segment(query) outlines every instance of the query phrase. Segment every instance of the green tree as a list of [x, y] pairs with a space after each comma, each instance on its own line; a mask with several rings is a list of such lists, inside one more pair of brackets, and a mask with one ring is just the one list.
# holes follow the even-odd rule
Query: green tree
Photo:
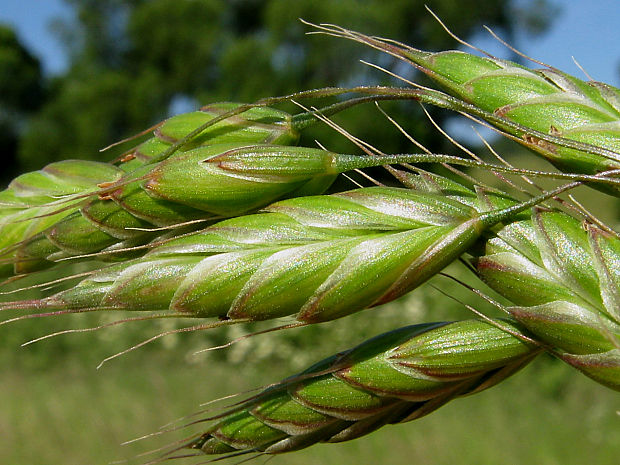
[[19, 136], [28, 116], [39, 108], [43, 101], [45, 92], [41, 67], [39, 61], [20, 42], [13, 29], [5, 25], [0, 25], [0, 147], [2, 147], [2, 160], [4, 167], [0, 179], [2, 183], [15, 176], [16, 172], [14, 167]]

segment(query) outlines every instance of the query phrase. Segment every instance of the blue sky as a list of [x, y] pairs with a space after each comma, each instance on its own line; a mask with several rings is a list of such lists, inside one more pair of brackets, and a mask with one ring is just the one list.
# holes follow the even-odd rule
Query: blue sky
[[[516, 46], [527, 54], [579, 77], [583, 77], [571, 59], [572, 55], [594, 78], [620, 87], [620, 0], [592, 0], [588, 1], [572, 0], [551, 0], [562, 8], [548, 33], [536, 39], [523, 37], [517, 38]], [[21, 40], [41, 59], [46, 73], [60, 73], [67, 63], [62, 46], [50, 29], [49, 24], [53, 17], [69, 17], [71, 10], [65, 6], [61, 0], [2, 0], [0, 11], [0, 22], [11, 23], [16, 27]], [[499, 54], [498, 46], [482, 31], [474, 40], [477, 45]]]
[[0, 6], [0, 22], [12, 24], [17, 30], [20, 39], [42, 62], [45, 71], [51, 73], [59, 73], [67, 66], [67, 60], [62, 45], [52, 32], [50, 26], [50, 21], [56, 17], [70, 18], [71, 10], [60, 0], [2, 0], [2, 6]]

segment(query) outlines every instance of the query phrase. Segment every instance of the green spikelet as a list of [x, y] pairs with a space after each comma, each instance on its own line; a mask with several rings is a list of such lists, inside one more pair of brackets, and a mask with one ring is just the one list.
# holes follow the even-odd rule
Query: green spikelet
[[[67, 202], [66, 199], [75, 194], [83, 194], [99, 190], [98, 184], [118, 181], [124, 174], [122, 170], [109, 164], [89, 161], [67, 160], [50, 164], [41, 170], [24, 174], [14, 179], [4, 191], [0, 192], [0, 252], [0, 276], [26, 272], [30, 267], [36, 268], [41, 264], [36, 260], [13, 264], [14, 259], [19, 253], [12, 247], [27, 238], [32, 237], [75, 212], [78, 208], [79, 201]], [[49, 243], [41, 246], [49, 248]]]
[[[453, 189], [454, 199], [444, 195], [454, 183], [427, 176], [418, 180], [420, 190], [382, 187], [364, 188], [338, 194], [295, 198], [278, 202], [266, 208], [266, 213], [242, 216], [217, 223], [201, 232], [172, 239], [152, 249], [142, 258], [109, 267], [85, 279], [75, 287], [39, 301], [14, 302], [3, 305], [7, 308], [37, 309], [50, 308], [124, 310], [161, 310], [194, 317], [215, 317], [236, 322], [262, 320], [291, 315], [301, 322], [316, 323], [333, 319], [396, 299], [419, 286], [469, 249], [486, 229], [515, 216], [529, 204], [518, 204], [502, 195], [483, 190], [476, 193], [461, 186]], [[442, 193], [428, 192], [440, 188]]]
[[[287, 113], [268, 107], [253, 107], [238, 115], [228, 117], [205, 128], [180, 147], [179, 151], [187, 151], [204, 145], [227, 144], [249, 145], [260, 144], [297, 145], [299, 132], [309, 121], [302, 116], [294, 117]], [[215, 103], [203, 107], [198, 111], [177, 115], [165, 120], [157, 126], [152, 137], [127, 153], [121, 159], [120, 167], [128, 172], [146, 163], [150, 163], [169, 149], [174, 144], [180, 143], [190, 133], [233, 110], [240, 108], [242, 103]]]
[[508, 332], [482, 321], [467, 320], [453, 323], [435, 323], [404, 327], [369, 340], [355, 348], [317, 363], [305, 371], [284, 381], [243, 403], [227, 414], [221, 415], [205, 433], [184, 446], [210, 455], [243, 451], [276, 454], [298, 450], [320, 442], [341, 442], [361, 437], [385, 425], [410, 421], [430, 413], [456, 397], [476, 393], [493, 386], [510, 376], [532, 360], [541, 350], [519, 338], [522, 329], [516, 324], [500, 320], [494, 322]]
[[517, 305], [508, 309], [510, 314], [541, 340], [560, 351], [560, 357], [592, 378], [613, 389], [620, 390], [620, 239], [590, 224], [584, 224], [564, 213], [536, 210], [530, 220], [513, 223], [502, 229], [487, 245], [486, 254], [477, 260], [477, 270], [486, 283]]
[[499, 117], [550, 136], [568, 139], [608, 150], [612, 153], [602, 156], [560, 146], [528, 134], [526, 129], [520, 136], [524, 144], [541, 154], [563, 171], [593, 174], [620, 168], [620, 89], [601, 83], [583, 81], [554, 69], [531, 70], [508, 61], [479, 57], [462, 52], [442, 52], [434, 54], [408, 50], [404, 54], [423, 71], [444, 86], [455, 95], [483, 110]]
[[[476, 211], [468, 205], [436, 195], [406, 189], [377, 187], [361, 189], [335, 195], [296, 198], [276, 203], [267, 208], [267, 213], [239, 217], [217, 223], [202, 232], [172, 240], [153, 249], [143, 258], [111, 267], [85, 280], [76, 287], [45, 300], [45, 306], [75, 308], [84, 306], [140, 310], [168, 309], [196, 316], [259, 320], [298, 313], [301, 321], [319, 321], [336, 317], [371, 305], [390, 295], [400, 295], [401, 286], [392, 287], [399, 282], [412, 282], [406, 270], [415, 259], [424, 262], [424, 252], [446, 236], [456, 231], [475, 239], [478, 233]], [[426, 280], [422, 273], [412, 279]], [[383, 274], [382, 280], [376, 280], [377, 273]]]
[[[620, 89], [601, 82], [586, 82], [555, 69], [549, 68], [533, 70], [509, 61], [488, 57], [482, 57], [459, 51], [425, 52], [406, 45], [376, 38], [335, 26], [316, 26], [327, 33], [359, 42], [395, 56], [409, 63], [445, 88], [460, 100], [450, 98], [430, 89], [415, 90], [409, 93], [393, 89], [393, 97], [412, 98], [454, 110], [465, 112], [484, 119], [515, 137], [517, 141], [543, 156], [563, 172], [594, 174], [620, 168]], [[617, 196], [618, 187], [595, 185]], [[381, 89], [381, 95], [390, 95], [390, 89]]]
[[[336, 174], [325, 163], [324, 151], [280, 146], [256, 146], [249, 148], [226, 144], [219, 144], [179, 153], [167, 160], [154, 165], [145, 165], [122, 177], [122, 171], [110, 165], [100, 164], [114, 172], [116, 179], [106, 178], [104, 191], [93, 185], [98, 192], [85, 200], [75, 201], [80, 206], [69, 208], [67, 204], [46, 203], [44, 210], [29, 209], [25, 214], [21, 210], [9, 216], [14, 209], [7, 205], [4, 221], [8, 229], [12, 221], [20, 221], [4, 239], [4, 247], [15, 253], [6, 255], [7, 272], [25, 273], [49, 266], [58, 258], [102, 252], [101, 258], [110, 258], [115, 250], [146, 243], [154, 237], [148, 230], [198, 219], [234, 216], [259, 208], [282, 196], [295, 194], [296, 189], [305, 193], [320, 193], [331, 184]], [[275, 168], [265, 173], [251, 172], [253, 167], [270, 163], [276, 153], [286, 163], [294, 165], [298, 159], [309, 152], [308, 161], [316, 158], [317, 164], [310, 168], [302, 167], [299, 173], [278, 173]], [[221, 167], [216, 157], [241, 153], [246, 162], [247, 175], [243, 168]], [[27, 218], [49, 212], [44, 219], [36, 219], [36, 229]], [[13, 192], [8, 191], [5, 195], [8, 199]], [[119, 187], [111, 187], [115, 181]]]

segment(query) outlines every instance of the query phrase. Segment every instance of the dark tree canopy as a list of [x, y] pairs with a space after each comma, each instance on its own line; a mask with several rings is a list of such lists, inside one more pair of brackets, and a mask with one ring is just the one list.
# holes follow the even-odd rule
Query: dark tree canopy
[[25, 117], [38, 109], [44, 98], [44, 87], [43, 78], [39, 61], [20, 43], [14, 31], [8, 26], [0, 25], [0, 147], [2, 147], [2, 162], [4, 167], [0, 176], [0, 180], [5, 181], [15, 175], [15, 158], [19, 136], [23, 129]]

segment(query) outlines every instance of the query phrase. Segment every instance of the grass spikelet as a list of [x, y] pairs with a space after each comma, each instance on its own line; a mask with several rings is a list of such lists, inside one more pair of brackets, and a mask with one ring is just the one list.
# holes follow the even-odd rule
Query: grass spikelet
[[[212, 426], [198, 438], [188, 441], [184, 446], [207, 455], [257, 451], [267, 454], [276, 454], [294, 451], [321, 442], [342, 442], [368, 434], [384, 425], [414, 420], [428, 414], [457, 397], [482, 391], [504, 380], [528, 363], [539, 353], [540, 349], [486, 322], [471, 320], [451, 323], [433, 323], [404, 327], [371, 339], [354, 348], [319, 362], [298, 375], [286, 379], [224, 413], [211, 418]], [[523, 330], [517, 325], [504, 321], [496, 322], [519, 334]]]
[[[294, 118], [285, 112], [269, 107], [258, 107], [242, 109], [243, 105], [238, 103], [214, 103], [203, 107], [198, 111], [176, 115], [152, 127], [153, 137], [142, 143], [119, 158], [119, 165], [124, 171], [129, 172], [140, 166], [166, 158], [173, 153], [172, 148], [181, 151], [191, 150], [200, 146], [230, 143], [234, 143], [250, 145], [260, 143], [291, 145], [298, 143], [299, 131], [303, 128], [302, 117]], [[241, 113], [228, 115], [238, 109]]]
[[[324, 33], [356, 41], [392, 55], [412, 65], [438, 83], [466, 105], [437, 96], [436, 104], [482, 118], [511, 135], [519, 142], [547, 159], [564, 172], [594, 174], [620, 169], [620, 90], [610, 85], [594, 81], [586, 82], [553, 68], [533, 70], [509, 61], [487, 56], [482, 57], [461, 51], [426, 52], [388, 40], [371, 37], [333, 25], [313, 26]], [[432, 103], [433, 90], [421, 89], [430, 93], [425, 97], [421, 92], [422, 100]], [[618, 189], [598, 186], [616, 195]], [[394, 88], [393, 95], [403, 94], [407, 93]]]
[[530, 220], [516, 222], [505, 227], [487, 243], [485, 254], [476, 260], [477, 270], [482, 279], [494, 289], [516, 305], [506, 308], [511, 315], [525, 326], [540, 340], [560, 350], [560, 357], [597, 381], [613, 389], [620, 390], [620, 317], [617, 297], [620, 291], [620, 239], [593, 225], [581, 222], [564, 213], [535, 210]]
[[41, 170], [24, 174], [13, 180], [5, 190], [0, 193], [0, 276], [9, 276], [15, 273], [20, 274], [38, 266], [39, 260], [34, 263], [27, 259], [22, 266], [13, 263], [19, 254], [14, 245], [46, 229], [78, 209], [80, 204], [79, 200], [72, 201], [75, 195], [98, 191], [98, 185], [105, 182], [115, 182], [123, 176], [122, 170], [105, 163], [76, 160], [67, 160], [50, 164]]
[[[238, 217], [217, 223], [200, 232], [175, 238], [153, 248], [142, 258], [110, 266], [89, 276], [73, 287], [41, 300], [5, 303], [0, 307], [38, 310], [65, 309], [77, 311], [99, 307], [103, 310], [165, 311], [190, 317], [217, 318], [230, 322], [263, 320], [292, 315], [302, 323], [316, 323], [334, 319], [390, 301], [416, 288], [469, 249], [485, 230], [500, 222], [519, 217], [520, 213], [553, 193], [520, 204], [502, 194], [481, 190], [475, 192], [443, 178], [418, 175], [418, 189], [374, 187], [325, 196], [301, 197], [278, 202], [266, 208], [266, 213]], [[412, 187], [415, 183], [416, 175], [410, 175], [409, 182]], [[444, 195], [451, 190], [452, 198]]]

